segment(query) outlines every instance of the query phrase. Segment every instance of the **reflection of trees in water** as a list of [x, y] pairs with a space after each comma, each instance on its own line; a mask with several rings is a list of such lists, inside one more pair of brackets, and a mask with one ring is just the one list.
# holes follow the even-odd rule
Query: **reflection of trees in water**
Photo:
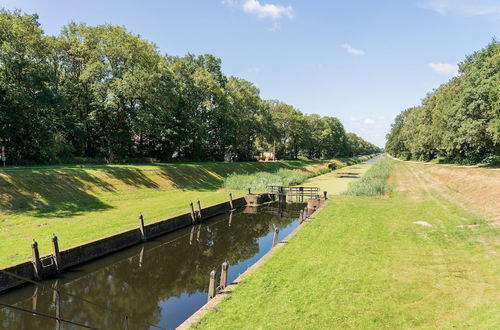
[[[145, 245], [140, 253], [80, 277], [60, 287], [64, 290], [79, 297], [84, 297], [111, 310], [126, 312], [130, 315], [130, 328], [145, 328], [144, 323], [134, 323], [139, 319], [155, 324], [159, 322], [161, 314], [159, 302], [185, 293], [191, 295], [199, 291], [206, 292], [208, 283], [208, 275], [212, 269], [218, 269], [225, 260], [233, 265], [250, 258], [259, 252], [258, 239], [268, 234], [275, 226], [282, 229], [290, 223], [292, 219], [266, 214], [265, 209], [257, 214], [234, 213], [229, 227], [229, 214], [223, 220], [191, 227], [185, 235], [169, 243], [160, 246], [156, 244]], [[61, 294], [61, 308], [62, 316], [73, 321], [109, 329], [123, 328], [123, 319], [116, 314], [69, 296]], [[2, 327], [15, 328], [54, 329], [56, 321], [50, 321], [24, 313], [2, 309], [0, 313]], [[36, 296], [38, 310], [55, 315], [52, 291], [39, 292]], [[25, 308], [32, 308], [33, 299], [27, 299], [18, 304]], [[287, 205], [288, 209], [292, 208], [292, 212], [298, 213], [299, 206]]]

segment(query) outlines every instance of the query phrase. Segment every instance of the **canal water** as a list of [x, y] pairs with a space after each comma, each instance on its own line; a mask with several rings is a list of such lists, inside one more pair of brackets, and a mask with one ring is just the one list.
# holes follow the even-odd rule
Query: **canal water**
[[[154, 325], [169, 329], [175, 328], [207, 302], [209, 274], [214, 268], [218, 273], [224, 260], [229, 263], [228, 282], [232, 281], [258, 260], [271, 248], [275, 226], [279, 229], [280, 240], [298, 226], [298, 214], [305, 204], [284, 204], [272, 203], [258, 208], [250, 207], [215, 217], [199, 225], [188, 227], [145, 243], [69, 270], [56, 279], [43, 281], [43, 287], [29, 285], [0, 296], [0, 302], [62, 318], [77, 323], [100, 329], [124, 329], [127, 322], [129, 329], [155, 329]], [[28, 312], [0, 306], [0, 329], [82, 329], [76, 325], [49, 319]], [[52, 288], [59, 288], [59, 295]]]

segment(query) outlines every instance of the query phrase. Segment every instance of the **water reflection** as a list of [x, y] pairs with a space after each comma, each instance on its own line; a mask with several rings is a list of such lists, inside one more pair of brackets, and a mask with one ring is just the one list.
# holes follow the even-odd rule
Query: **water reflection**
[[[271, 204], [258, 209], [248, 208], [218, 217], [199, 225], [193, 226], [74, 269], [60, 276], [57, 280], [44, 281], [45, 288], [28, 286], [1, 296], [0, 301], [84, 324], [102, 329], [123, 329], [128, 321], [129, 329], [147, 329], [150, 323], [171, 329], [178, 325], [206, 302], [209, 274], [212, 269], [219, 270], [224, 261], [229, 261], [228, 281], [232, 281], [271, 248], [274, 228], [280, 228], [280, 240], [297, 226], [296, 218], [303, 205], [295, 204], [281, 205]], [[73, 329], [78, 327], [19, 311], [3, 308], [0, 312], [0, 327], [8, 329]], [[57, 295], [51, 287], [60, 288], [62, 292]], [[93, 304], [75, 297], [80, 297], [90, 300]]]

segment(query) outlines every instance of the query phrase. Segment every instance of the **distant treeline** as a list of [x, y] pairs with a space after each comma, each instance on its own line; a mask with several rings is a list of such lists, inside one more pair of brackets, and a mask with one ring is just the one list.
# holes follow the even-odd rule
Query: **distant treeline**
[[459, 65], [459, 74], [448, 82], [442, 85], [424, 98], [421, 105], [404, 111], [398, 115], [387, 138], [386, 151], [395, 156], [406, 159], [429, 160], [436, 158], [442, 158], [447, 162], [468, 163], [496, 163], [500, 161], [500, 43], [494, 39], [487, 47], [467, 57], [464, 62]]
[[250, 159], [260, 151], [276, 151], [278, 158], [295, 158], [301, 155], [312, 158], [324, 158], [375, 153], [380, 149], [351, 133], [346, 133], [343, 126], [337, 118], [303, 114], [292, 106], [276, 101], [265, 101], [260, 98], [258, 89], [250, 82], [234, 77], [227, 77], [221, 70], [221, 60], [211, 55], [177, 57], [160, 54], [154, 44], [128, 32], [124, 27], [109, 25], [91, 27], [84, 24], [68, 23], [57, 37], [44, 35], [38, 24], [38, 16], [0, 10], [0, 144], [5, 146], [10, 163], [33, 163], [71, 161], [79, 157], [105, 159], [110, 162], [149, 158], [166, 161], [173, 157], [195, 160], [222, 160], [225, 154], [232, 154], [243, 160]]

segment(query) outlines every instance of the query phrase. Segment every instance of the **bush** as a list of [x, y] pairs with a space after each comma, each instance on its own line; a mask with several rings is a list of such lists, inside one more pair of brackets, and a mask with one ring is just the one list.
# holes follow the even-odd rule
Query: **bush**
[[360, 180], [350, 183], [346, 192], [342, 193], [345, 195], [368, 196], [380, 196], [385, 194], [390, 188], [386, 181], [389, 176], [390, 172], [392, 168], [392, 163], [390, 159], [386, 158], [382, 158], [370, 168]]
[[489, 155], [483, 159], [482, 163], [486, 165], [487, 166], [497, 167], [500, 166], [500, 156], [498, 155]]

